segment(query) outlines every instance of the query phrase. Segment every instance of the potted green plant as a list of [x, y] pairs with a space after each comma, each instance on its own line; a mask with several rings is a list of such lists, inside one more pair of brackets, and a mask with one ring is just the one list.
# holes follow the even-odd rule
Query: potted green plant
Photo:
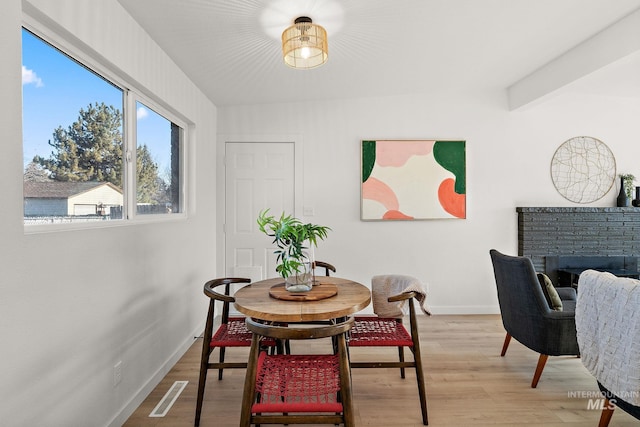
[[273, 242], [278, 249], [274, 252], [277, 256], [276, 272], [285, 279], [285, 286], [287, 290], [294, 292], [308, 291], [313, 287], [312, 266], [313, 260], [308, 251], [312, 245], [317, 247], [317, 241], [325, 239], [330, 228], [328, 227], [303, 222], [296, 218], [283, 212], [279, 218], [269, 215], [269, 208], [260, 212], [257, 219], [259, 229], [268, 236], [273, 237]]
[[632, 199], [634, 186], [635, 176], [631, 174], [620, 174], [621, 184], [620, 192], [617, 199], [617, 207], [625, 207], [629, 205]]
[[632, 198], [633, 196], [633, 192], [634, 186], [635, 176], [631, 174], [624, 174], [620, 176], [623, 181], [624, 185], [625, 193], [628, 198]]

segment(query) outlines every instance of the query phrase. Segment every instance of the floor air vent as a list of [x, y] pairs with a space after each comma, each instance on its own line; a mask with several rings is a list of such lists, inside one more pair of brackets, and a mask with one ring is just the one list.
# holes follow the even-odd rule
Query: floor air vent
[[172, 406], [184, 389], [188, 383], [188, 381], [176, 381], [171, 387], [149, 415], [149, 417], [164, 417], [168, 412]]

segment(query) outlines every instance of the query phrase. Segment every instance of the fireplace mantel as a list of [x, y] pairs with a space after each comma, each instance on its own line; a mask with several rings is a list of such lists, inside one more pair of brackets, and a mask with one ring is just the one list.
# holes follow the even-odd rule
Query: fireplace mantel
[[640, 214], [640, 207], [516, 207], [516, 212], [521, 213], [578, 213], [623, 213]]

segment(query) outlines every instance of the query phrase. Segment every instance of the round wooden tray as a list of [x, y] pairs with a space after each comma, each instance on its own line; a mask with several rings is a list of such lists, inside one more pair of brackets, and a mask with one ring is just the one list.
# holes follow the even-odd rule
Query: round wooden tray
[[321, 283], [314, 285], [310, 291], [297, 293], [286, 291], [284, 283], [274, 285], [270, 288], [269, 293], [271, 297], [282, 300], [295, 301], [315, 301], [325, 299], [334, 296], [338, 293], [338, 289], [335, 284], [325, 283]]

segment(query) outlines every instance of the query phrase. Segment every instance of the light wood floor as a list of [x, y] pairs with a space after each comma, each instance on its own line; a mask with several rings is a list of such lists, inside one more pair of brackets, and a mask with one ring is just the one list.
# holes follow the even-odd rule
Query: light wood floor
[[[513, 339], [505, 357], [499, 355], [504, 337], [500, 316], [495, 315], [435, 316], [419, 316], [419, 324], [426, 382], [430, 426], [581, 426], [597, 426], [601, 411], [588, 408], [589, 393], [597, 392], [596, 382], [576, 357], [550, 357], [537, 388], [529, 388], [538, 356]], [[415, 375], [408, 370], [406, 379], [402, 380], [397, 370], [383, 369], [354, 369], [352, 373], [357, 426], [378, 427], [419, 427], [421, 422]], [[169, 427], [192, 426], [196, 399], [201, 339], [196, 342], [124, 425], [128, 427], [164, 426]], [[210, 371], [200, 426], [230, 427], [238, 425], [245, 370], [226, 370], [222, 381], [217, 381], [217, 371]], [[149, 414], [174, 382], [186, 380], [190, 382], [165, 418], [148, 418]], [[610, 426], [639, 426], [640, 422], [617, 408]], [[371, 358], [376, 350], [351, 348], [352, 360]], [[311, 347], [307, 341], [305, 351], [322, 351], [329, 343], [316, 340]], [[228, 350], [228, 360], [247, 356], [245, 349]], [[395, 357], [396, 351], [378, 350]]]

